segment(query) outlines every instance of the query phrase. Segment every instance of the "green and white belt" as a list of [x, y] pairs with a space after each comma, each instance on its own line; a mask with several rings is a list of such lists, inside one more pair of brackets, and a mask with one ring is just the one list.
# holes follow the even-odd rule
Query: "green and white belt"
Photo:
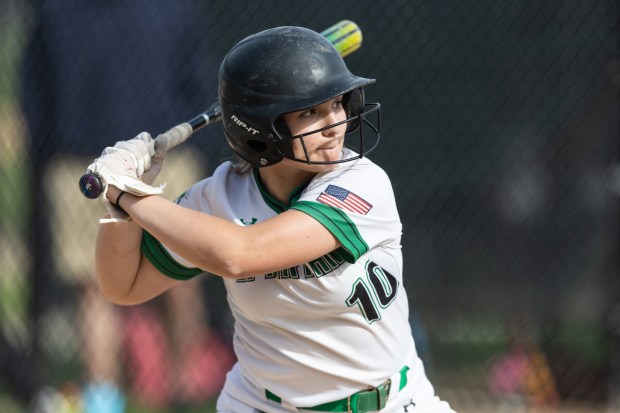
[[[365, 413], [371, 411], [379, 411], [386, 406], [392, 384], [392, 379], [388, 379], [379, 386], [360, 391], [342, 399], [310, 407], [299, 407], [300, 410], [305, 410], [325, 412], [336, 412]], [[402, 390], [407, 385], [407, 372], [410, 367], [404, 366], [399, 372], [399, 376], [398, 391]], [[267, 400], [282, 404], [282, 399], [268, 390], [265, 390]]]

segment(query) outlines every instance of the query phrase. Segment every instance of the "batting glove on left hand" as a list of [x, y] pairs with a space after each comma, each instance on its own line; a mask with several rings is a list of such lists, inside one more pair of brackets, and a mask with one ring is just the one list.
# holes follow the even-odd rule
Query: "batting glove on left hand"
[[[112, 185], [123, 191], [140, 196], [162, 194], [163, 187], [155, 187], [150, 185], [161, 168], [166, 149], [156, 152], [154, 141], [147, 132], [143, 132], [131, 140], [117, 142], [114, 146], [105, 148], [101, 156], [88, 166], [87, 171], [100, 177], [104, 186], [103, 198], [110, 215], [116, 220], [125, 220], [128, 216], [124, 211], [110, 204], [107, 198], [108, 185]], [[152, 167], [156, 168], [149, 173], [149, 171]], [[152, 159], [154, 155], [158, 156]]]

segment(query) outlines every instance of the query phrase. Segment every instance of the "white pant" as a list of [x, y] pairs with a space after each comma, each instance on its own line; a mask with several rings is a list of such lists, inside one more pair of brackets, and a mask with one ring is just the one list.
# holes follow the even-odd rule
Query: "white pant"
[[[406, 386], [399, 391], [398, 380], [393, 380], [387, 404], [381, 413], [455, 413], [446, 402], [440, 400], [434, 393], [434, 389], [424, 374], [413, 374], [412, 371], [423, 371], [423, 364], [417, 357], [411, 364], [407, 374], [408, 378]], [[238, 364], [228, 373], [225, 385], [218, 399], [216, 408], [218, 413], [255, 413], [259, 412], [272, 413], [311, 412], [311, 411], [284, 404], [277, 403], [267, 399], [265, 395], [265, 389], [258, 388], [251, 383], [242, 375]]]

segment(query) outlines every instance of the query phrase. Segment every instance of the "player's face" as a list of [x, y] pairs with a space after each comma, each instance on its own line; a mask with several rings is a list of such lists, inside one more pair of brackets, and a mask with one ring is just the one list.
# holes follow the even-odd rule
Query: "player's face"
[[[330, 127], [328, 127], [346, 119], [346, 113], [342, 103], [342, 95], [331, 100], [307, 110], [288, 113], [283, 116], [285, 122], [293, 136], [308, 134], [300, 138], [293, 139], [292, 144], [295, 158], [312, 162], [333, 162], [341, 159], [344, 138], [347, 127], [346, 123]], [[308, 165], [321, 170], [332, 169], [335, 165]], [[326, 128], [310, 134], [307, 133]]]

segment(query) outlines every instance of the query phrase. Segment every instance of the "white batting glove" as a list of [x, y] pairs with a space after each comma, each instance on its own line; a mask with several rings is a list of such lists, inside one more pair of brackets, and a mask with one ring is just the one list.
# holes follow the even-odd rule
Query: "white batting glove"
[[[154, 180], [162, 166], [166, 148], [161, 149], [156, 153], [154, 141], [147, 132], [143, 132], [131, 140], [118, 142], [112, 147], [105, 148], [101, 156], [88, 166], [87, 171], [96, 174], [102, 179], [104, 186], [103, 199], [110, 214], [113, 222], [126, 221], [128, 216], [123, 210], [111, 204], [107, 198], [108, 185], [113, 185], [122, 191], [129, 192], [139, 196], [154, 195], [163, 193], [163, 186], [155, 187], [150, 185]], [[158, 155], [155, 159], [151, 159], [154, 155]], [[152, 171], [148, 172], [153, 167]]]
[[155, 187], [151, 186], [152, 180], [148, 183], [142, 182], [140, 179], [145, 172], [151, 167], [151, 158], [155, 154], [154, 141], [147, 132], [143, 132], [131, 140], [117, 142], [114, 146], [105, 148], [101, 156], [88, 166], [87, 171], [98, 175], [104, 181], [105, 191], [109, 185], [113, 185], [123, 191], [132, 193], [139, 196], [161, 194], [163, 191], [161, 187]]

